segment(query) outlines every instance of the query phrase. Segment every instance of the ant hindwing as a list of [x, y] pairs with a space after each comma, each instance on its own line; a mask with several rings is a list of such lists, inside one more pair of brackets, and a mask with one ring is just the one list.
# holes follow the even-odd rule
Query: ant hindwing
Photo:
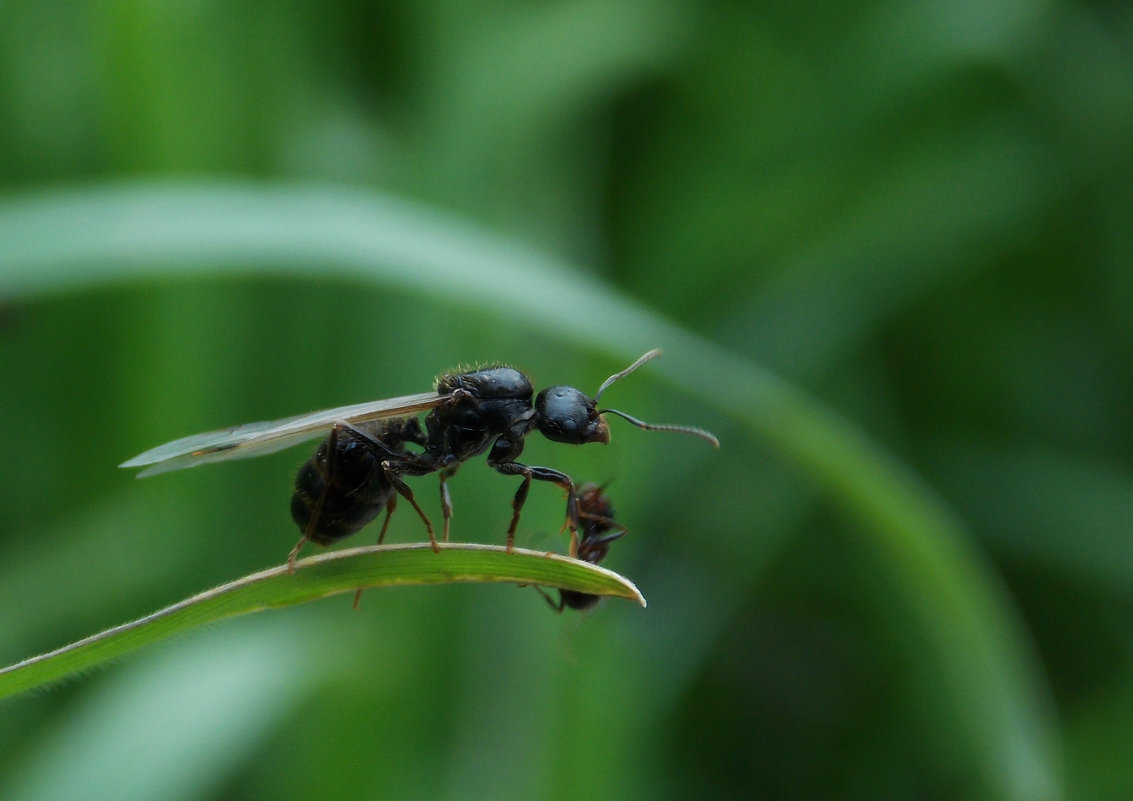
[[[574, 387], [559, 385], [545, 388], [535, 396], [531, 380], [517, 368], [501, 365], [441, 375], [433, 392], [387, 399], [194, 435], [162, 445], [123, 463], [121, 467], [145, 467], [140, 477], [216, 461], [267, 454], [322, 434], [327, 437], [297, 475], [290, 510], [303, 535], [288, 557], [291, 566], [305, 541], [327, 545], [357, 532], [385, 509], [387, 513], [378, 539], [381, 543], [399, 495], [410, 504], [423, 522], [434, 550], [439, 550], [433, 524], [402, 477], [439, 474], [444, 541], [448, 540], [452, 507], [446, 481], [470, 458], [486, 453], [488, 465], [499, 473], [523, 478], [512, 502], [513, 512], [505, 540], [510, 551], [532, 480], [555, 483], [567, 493], [566, 522], [571, 534], [570, 555], [579, 554], [580, 497], [570, 476], [553, 468], [525, 465], [518, 461], [527, 435], [536, 430], [552, 441], [575, 445], [610, 441], [605, 414], [616, 414], [639, 428], [690, 434], [719, 445], [714, 435], [696, 427], [648, 424], [616, 409], [598, 409], [598, 399], [608, 387], [661, 353], [654, 349], [603, 382], [592, 399]], [[424, 412], [424, 428], [416, 416]]]

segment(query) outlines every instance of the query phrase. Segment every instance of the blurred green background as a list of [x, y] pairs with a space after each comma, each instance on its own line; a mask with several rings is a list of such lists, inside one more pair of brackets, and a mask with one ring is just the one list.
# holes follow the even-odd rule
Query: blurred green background
[[[165, 440], [224, 425], [427, 389], [434, 375], [459, 363], [505, 359], [530, 371], [538, 384], [569, 382], [589, 391], [636, 354], [646, 318], [670, 354], [609, 392], [609, 403], [648, 419], [699, 424], [721, 435], [722, 450], [613, 423], [612, 445], [574, 450], [531, 438], [524, 460], [605, 482], [629, 531], [605, 563], [639, 582], [650, 608], [610, 600], [592, 614], [555, 617], [531, 589], [468, 585], [369, 592], [355, 613], [346, 597], [206, 628], [51, 689], [4, 701], [0, 718], [0, 797], [18, 799], [622, 798], [1130, 799], [1133, 770], [1133, 7], [1120, 3], [981, 3], [495, 2], [22, 2], [0, 4], [0, 509], [0, 663], [14, 662], [284, 559], [296, 536], [286, 499], [304, 449], [136, 482], [115, 464]], [[402, 203], [429, 226], [393, 233], [425, 249], [481, 241], [515, 256], [508, 269], [465, 286], [408, 258], [368, 278], [328, 251], [298, 254], [284, 269], [243, 238], [209, 251], [224, 232], [176, 212], [201, 185], [259, 200]], [[472, 462], [452, 481], [457, 539], [502, 542], [516, 483]], [[114, 205], [138, 189], [152, 218], [202, 244], [123, 270], [129, 246], [84, 256], [100, 229], [146, 238]], [[851, 423], [832, 439], [743, 395], [725, 376], [760, 376], [758, 364], [804, 390], [785, 404], [816, 399]], [[520, 544], [561, 550], [559, 493], [536, 486], [521, 525]], [[907, 465], [886, 496], [854, 489], [859, 455]], [[402, 509], [390, 540], [421, 539], [420, 523]], [[434, 478], [414, 483], [435, 509]], [[280, 224], [307, 231], [301, 211]]]

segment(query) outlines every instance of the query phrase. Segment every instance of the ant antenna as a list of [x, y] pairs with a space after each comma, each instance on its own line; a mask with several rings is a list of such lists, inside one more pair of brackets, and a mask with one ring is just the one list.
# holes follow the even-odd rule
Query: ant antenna
[[596, 404], [601, 395], [609, 386], [633, 372], [647, 362], [662, 355], [662, 349], [652, 349], [639, 358], [628, 367], [606, 379], [602, 384], [594, 397], [594, 403]]
[[664, 431], [689, 434], [703, 439], [719, 449], [719, 440], [711, 433], [703, 429], [690, 426], [667, 424], [655, 424], [647, 423], [615, 409], [602, 409], [597, 412], [602, 415], [607, 413], [614, 414], [626, 420], [632, 424], [642, 429], [654, 431]]
[[[689, 426], [666, 424], [650, 424], [616, 409], [599, 409], [597, 414], [614, 414], [626, 420], [635, 426], [645, 430], [684, 433], [699, 437], [707, 441], [715, 447], [719, 449], [719, 440], [711, 433], [701, 428]], [[602, 383], [594, 398], [595, 406], [601, 395], [609, 386], [637, 369], [647, 362], [662, 355], [662, 351], [658, 349], [653, 349], [643, 355], [625, 369], [611, 376]]]

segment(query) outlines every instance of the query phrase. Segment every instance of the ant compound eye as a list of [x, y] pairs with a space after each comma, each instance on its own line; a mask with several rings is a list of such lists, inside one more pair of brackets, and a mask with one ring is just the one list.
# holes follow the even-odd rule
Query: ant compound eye
[[609, 439], [608, 426], [595, 409], [593, 400], [574, 387], [559, 385], [542, 390], [536, 398], [536, 424], [542, 434], [552, 441], [570, 444], [582, 444], [592, 442], [608, 443]]

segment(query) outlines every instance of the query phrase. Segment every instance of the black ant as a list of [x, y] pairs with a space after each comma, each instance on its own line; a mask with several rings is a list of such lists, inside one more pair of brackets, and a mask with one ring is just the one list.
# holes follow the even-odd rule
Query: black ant
[[[440, 376], [433, 392], [376, 401], [191, 436], [154, 448], [124, 463], [122, 467], [148, 466], [143, 476], [225, 459], [248, 457], [273, 452], [331, 429], [328, 437], [298, 473], [291, 509], [303, 535], [288, 557], [292, 567], [302, 545], [309, 540], [325, 546], [360, 530], [384, 508], [388, 512], [378, 541], [383, 537], [398, 494], [411, 504], [424, 523], [433, 549], [439, 551], [434, 527], [402, 477], [439, 473], [444, 538], [447, 542], [452, 508], [447, 483], [463, 462], [486, 451], [488, 465], [500, 473], [524, 478], [512, 501], [513, 514], [507, 532], [507, 549], [512, 549], [521, 511], [533, 480], [553, 482], [567, 492], [567, 523], [571, 534], [570, 555], [578, 554], [579, 499], [571, 478], [560, 470], [518, 463], [526, 436], [536, 429], [551, 441], [573, 444], [610, 441], [604, 414], [615, 414], [641, 429], [687, 433], [720, 445], [712, 434], [696, 427], [649, 424], [618, 410], [597, 408], [598, 399], [607, 388], [662, 352], [653, 349], [602, 383], [593, 399], [574, 387], [559, 385], [543, 389], [535, 398], [530, 378], [513, 367], [498, 365]], [[415, 416], [427, 410], [422, 429]], [[420, 452], [406, 451], [406, 445], [420, 446]]]

